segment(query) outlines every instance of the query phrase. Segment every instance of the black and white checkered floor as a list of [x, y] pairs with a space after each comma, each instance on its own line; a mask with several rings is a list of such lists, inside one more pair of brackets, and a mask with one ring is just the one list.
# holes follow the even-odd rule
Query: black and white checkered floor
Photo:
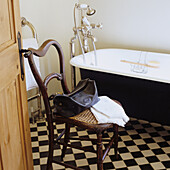
[[[132, 118], [127, 124], [125, 128], [119, 128], [119, 153], [120, 157], [118, 161], [114, 159], [114, 150], [112, 147], [109, 153], [104, 162], [104, 169], [126, 169], [135, 170], [142, 169], [147, 170], [154, 169], [170, 169], [170, 126], [163, 126], [159, 124], [141, 120], [139, 120]], [[34, 124], [30, 124], [31, 128], [32, 149], [33, 153], [34, 169], [37, 170], [44, 170], [46, 166], [48, 151], [48, 147], [47, 124], [45, 121], [41, 121]], [[96, 154], [82, 151], [81, 150], [73, 149], [68, 148], [64, 160], [66, 162], [81, 168], [95, 170], [97, 169], [96, 160]], [[96, 136], [92, 133], [72, 126], [71, 131], [72, 135], [95, 137]], [[82, 142], [76, 141], [76, 144], [88, 147], [94, 147], [91, 142], [81, 141]], [[57, 160], [61, 154], [61, 146], [57, 146], [55, 149], [54, 154]], [[64, 124], [59, 124], [61, 125], [56, 125], [55, 133], [60, 134], [64, 128]], [[57, 164], [53, 164], [53, 169], [65, 169], [65, 168]], [[107, 134], [111, 135], [112, 131]]]

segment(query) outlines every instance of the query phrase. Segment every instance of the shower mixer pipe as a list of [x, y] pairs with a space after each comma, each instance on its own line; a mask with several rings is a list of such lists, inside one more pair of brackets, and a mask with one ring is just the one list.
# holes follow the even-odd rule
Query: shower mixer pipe
[[[75, 4], [74, 11], [74, 25], [75, 25], [73, 29], [75, 37], [78, 39], [83, 56], [87, 51], [88, 53], [90, 49], [88, 40], [89, 38], [92, 42], [94, 48], [94, 44], [96, 40], [96, 39], [92, 34], [92, 29], [101, 28], [102, 28], [102, 24], [91, 24], [88, 19], [87, 17], [95, 14], [96, 10], [90, 7], [89, 5], [85, 4]], [[81, 25], [77, 26], [76, 15], [76, 10], [80, 10], [81, 14], [81, 19], [80, 24]], [[85, 58], [84, 61], [85, 63]], [[74, 51], [73, 49], [72, 51]], [[95, 51], [95, 48], [94, 49]]]
[[[83, 61], [85, 64], [85, 53], [89, 52], [90, 51], [90, 47], [89, 42], [93, 44], [92, 45], [94, 51], [95, 63], [92, 64], [97, 65], [96, 49], [95, 45], [96, 39], [92, 34], [92, 30], [95, 29], [100, 29], [102, 28], [102, 24], [98, 24], [90, 23], [90, 20], [89, 22], [88, 17], [94, 15], [96, 11], [96, 10], [90, 7], [89, 5], [85, 4], [78, 4], [76, 3], [74, 7], [74, 25], [73, 29], [74, 33], [74, 37], [72, 38], [70, 42], [71, 52], [71, 58], [75, 56], [75, 41], [77, 38], [81, 49], [81, 50], [83, 57]], [[77, 22], [76, 15], [76, 11], [80, 11], [80, 22]], [[75, 79], [75, 73], [72, 72], [72, 82], [74, 81], [75, 82], [73, 79]], [[80, 24], [77, 24], [78, 23]]]

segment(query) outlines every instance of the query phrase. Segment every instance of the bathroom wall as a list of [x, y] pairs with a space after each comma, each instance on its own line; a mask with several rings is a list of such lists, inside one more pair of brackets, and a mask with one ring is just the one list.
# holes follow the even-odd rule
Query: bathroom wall
[[[21, 17], [24, 17], [33, 24], [37, 31], [38, 37], [38, 44], [41, 45], [45, 40], [50, 39], [54, 39], [58, 41], [61, 45], [63, 49], [65, 57], [65, 63], [66, 67], [67, 79], [70, 88], [70, 74], [71, 76], [70, 69], [69, 61], [70, 57], [70, 47], [69, 43], [71, 38], [73, 35], [73, 30], [72, 32], [73, 24], [73, 10], [74, 4], [78, 1], [58, 0], [43, 1], [41, 0], [20, 0]], [[58, 68], [57, 67], [58, 60], [55, 55], [54, 57], [55, 52], [52, 48], [48, 53], [48, 58], [44, 59], [42, 59], [40, 63], [41, 67], [41, 72], [43, 77], [50, 72], [54, 72], [60, 69]], [[31, 32], [29, 28], [28, 27], [24, 27], [23, 29], [22, 27], [23, 38], [32, 37]], [[50, 88], [51, 92], [55, 90], [59, 91], [54, 84], [53, 82], [51, 85], [50, 83]]]
[[170, 1], [168, 0], [124, 0], [92, 0], [94, 1], [88, 0], [79, 0], [79, 3], [85, 3], [89, 4], [97, 10], [96, 14], [90, 18], [91, 22], [98, 23], [103, 22], [103, 29], [99, 30], [93, 31], [94, 35], [97, 37], [98, 41], [96, 44], [97, 48], [110, 48], [114, 47], [142, 50], [163, 52], [170, 53], [170, 9], [169, 11]]

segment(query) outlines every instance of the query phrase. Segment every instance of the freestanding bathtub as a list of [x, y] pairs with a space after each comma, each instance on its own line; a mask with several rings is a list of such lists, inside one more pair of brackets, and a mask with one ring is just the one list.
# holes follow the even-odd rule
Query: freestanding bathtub
[[154, 122], [170, 125], [170, 55], [168, 54], [140, 51], [121, 49], [101, 49], [96, 51], [97, 55], [97, 62], [95, 62], [95, 58], [93, 52], [86, 53], [84, 60], [82, 55], [77, 56], [71, 59], [70, 63], [73, 66], [80, 68], [81, 75], [82, 79], [86, 78], [95, 79], [97, 86], [99, 95], [106, 95], [112, 98], [116, 99], [121, 102], [126, 112], [130, 117], [134, 117], [140, 119], [148, 120]]

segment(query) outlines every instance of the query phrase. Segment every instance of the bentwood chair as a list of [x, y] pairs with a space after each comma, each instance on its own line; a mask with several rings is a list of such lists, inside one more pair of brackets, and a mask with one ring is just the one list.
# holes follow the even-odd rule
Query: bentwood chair
[[[52, 170], [52, 163], [56, 163], [65, 166], [66, 168], [79, 169], [79, 168], [54, 159], [53, 156], [54, 145], [59, 144], [63, 146], [61, 157], [61, 161], [65, 155], [66, 150], [67, 146], [72, 148], [81, 149], [85, 151], [94, 152], [97, 154], [97, 166], [99, 170], [103, 170], [103, 162], [113, 143], [114, 143], [115, 157], [117, 160], [118, 156], [117, 149], [118, 151], [118, 125], [109, 123], [103, 124], [99, 124], [94, 116], [89, 109], [88, 109], [73, 117], [68, 118], [54, 114], [50, 105], [49, 97], [47, 91], [47, 86], [51, 79], [56, 79], [61, 81], [61, 85], [64, 93], [66, 94], [70, 93], [70, 92], [67, 86], [65, 73], [64, 58], [62, 49], [58, 42], [54, 40], [46, 40], [41, 46], [38, 50], [33, 49], [29, 48], [29, 53], [24, 56], [27, 57], [32, 71], [35, 78], [42, 94], [45, 107], [46, 115], [48, 124], [49, 136], [49, 152], [47, 164], [47, 170]], [[48, 50], [50, 46], [54, 46], [57, 51], [58, 51], [59, 57], [60, 73], [52, 73], [47, 76], [43, 82], [35, 66], [33, 58], [33, 54], [39, 57], [43, 57]], [[70, 137], [69, 139], [70, 129], [71, 126], [75, 126], [95, 132], [97, 136], [97, 139], [76, 138]], [[97, 150], [92, 150], [74, 145], [69, 142], [70, 139], [75, 140], [79, 139], [82, 140], [89, 140], [93, 142], [93, 143], [97, 145]], [[53, 122], [60, 123], [65, 123], [65, 130], [56, 138], [54, 138], [54, 131]], [[109, 128], [112, 128], [114, 133], [113, 137], [110, 139], [102, 139], [102, 133]], [[109, 141], [107, 146], [103, 152], [103, 141]], [[64, 143], [60, 140], [64, 134]]]

